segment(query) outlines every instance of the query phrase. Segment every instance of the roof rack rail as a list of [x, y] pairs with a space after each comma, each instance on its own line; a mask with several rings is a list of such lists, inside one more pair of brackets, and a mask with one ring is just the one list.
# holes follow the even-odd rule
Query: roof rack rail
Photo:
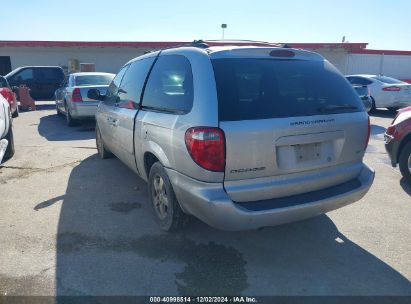
[[231, 40], [225, 39], [227, 40], [207, 40], [204, 42], [209, 43], [219, 43], [224, 44], [235, 43], [239, 43], [244, 44], [251, 43], [263, 45], [280, 47], [282, 46], [281, 44], [268, 42], [264, 41], [248, 40], [235, 39]]

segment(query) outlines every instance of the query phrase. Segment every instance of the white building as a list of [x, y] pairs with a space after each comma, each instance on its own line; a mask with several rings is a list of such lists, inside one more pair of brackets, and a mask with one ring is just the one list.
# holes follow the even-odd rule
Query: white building
[[[185, 42], [93, 42], [59, 41], [0, 41], [0, 74], [5, 74], [18, 67], [32, 65], [58, 65], [69, 71], [81, 70], [83, 65], [84, 69], [93, 69], [100, 71], [116, 73], [127, 61], [148, 51], [163, 48], [186, 44]], [[411, 80], [411, 51], [377, 50], [366, 49], [368, 43], [286, 43], [292, 47], [307, 49], [320, 53], [337, 67], [345, 74], [357, 74], [361, 73], [382, 74], [405, 80]], [[248, 42], [227, 42], [223, 44], [248, 45]], [[208, 42], [212, 45], [221, 45], [221, 42]], [[253, 45], [265, 45], [267, 44], [253, 43]]]

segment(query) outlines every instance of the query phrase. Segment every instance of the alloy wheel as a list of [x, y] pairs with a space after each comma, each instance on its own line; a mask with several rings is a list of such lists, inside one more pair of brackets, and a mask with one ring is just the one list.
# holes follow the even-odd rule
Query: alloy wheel
[[155, 213], [156, 211], [158, 217], [162, 220], [166, 218], [169, 212], [169, 202], [167, 190], [163, 179], [160, 175], [156, 174], [153, 180], [152, 195], [152, 200], [154, 205]]

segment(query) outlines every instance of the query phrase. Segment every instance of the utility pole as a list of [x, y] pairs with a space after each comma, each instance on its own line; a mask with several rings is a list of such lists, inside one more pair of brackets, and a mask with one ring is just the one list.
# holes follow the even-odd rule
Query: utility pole
[[222, 32], [222, 40], [226, 39], [225, 38], [224, 36], [225, 32], [224, 34], [226, 27], [227, 29], [227, 24], [221, 24]]

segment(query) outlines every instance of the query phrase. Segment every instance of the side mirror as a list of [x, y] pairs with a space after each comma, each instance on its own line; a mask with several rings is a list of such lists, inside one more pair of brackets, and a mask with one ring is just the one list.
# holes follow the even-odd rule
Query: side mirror
[[105, 97], [105, 95], [102, 95], [98, 89], [89, 89], [87, 95], [87, 97], [91, 99], [103, 101]]

